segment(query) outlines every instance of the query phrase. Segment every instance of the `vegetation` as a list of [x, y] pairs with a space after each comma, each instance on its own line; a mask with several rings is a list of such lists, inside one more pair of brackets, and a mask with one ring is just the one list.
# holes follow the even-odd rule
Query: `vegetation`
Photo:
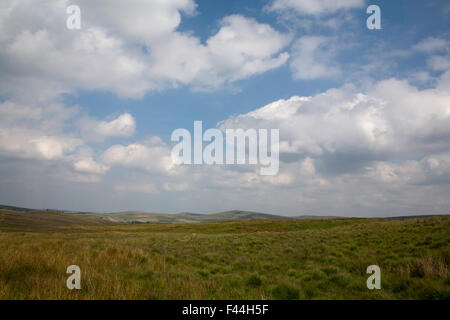
[[[294, 220], [270, 220], [266, 219], [186, 224], [167, 224], [117, 225], [86, 219], [61, 224], [61, 215], [69, 220], [81, 218], [59, 213], [42, 212], [32, 217], [41, 223], [27, 223], [3, 209], [0, 213], [0, 299], [450, 299], [450, 216], [401, 220], [358, 219]], [[76, 264], [81, 267], [81, 290], [69, 290], [66, 286], [66, 267]], [[374, 264], [380, 265], [382, 290], [368, 290], [366, 268]], [[49, 214], [57, 216], [56, 220], [48, 219], [44, 222], [38, 217]]]
[[260, 219], [266, 219], [289, 220], [296, 219], [333, 218], [331, 217], [313, 217], [309, 216], [287, 217], [269, 214], [247, 211], [231, 210], [233, 211], [229, 211], [210, 214], [186, 213], [169, 214], [159, 213], [151, 213], [139, 211], [131, 211], [107, 213], [74, 213], [81, 216], [95, 218], [112, 222], [121, 223], [131, 223], [135, 224], [152, 223], [184, 223], [207, 222], [228, 221], [237, 220]]
[[100, 219], [91, 219], [87, 217], [78, 216], [65, 214], [58, 211], [50, 211], [32, 210], [23, 212], [0, 209], [0, 230], [21, 231], [29, 231], [40, 232], [57, 231], [61, 227], [84, 225], [86, 226], [93, 225], [110, 225], [113, 223]]

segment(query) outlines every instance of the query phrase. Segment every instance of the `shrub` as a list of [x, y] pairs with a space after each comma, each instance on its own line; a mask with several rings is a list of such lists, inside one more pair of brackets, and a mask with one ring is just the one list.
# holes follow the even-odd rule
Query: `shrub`
[[292, 277], [296, 276], [296, 271], [293, 269], [289, 269], [287, 273], [288, 275], [288, 276]]
[[199, 272], [198, 270], [198, 274], [203, 278], [208, 278], [209, 276], [209, 272], [204, 270], [200, 270]]
[[142, 264], [146, 263], [148, 259], [147, 258], [147, 257], [141, 254], [138, 254], [136, 258], [137, 258], [138, 263]]
[[247, 285], [251, 287], [258, 287], [262, 285], [262, 281], [261, 278], [256, 275], [251, 275], [247, 280]]
[[296, 288], [284, 283], [281, 283], [274, 288], [272, 292], [273, 296], [277, 299], [288, 300], [294, 300], [299, 299], [299, 290]]

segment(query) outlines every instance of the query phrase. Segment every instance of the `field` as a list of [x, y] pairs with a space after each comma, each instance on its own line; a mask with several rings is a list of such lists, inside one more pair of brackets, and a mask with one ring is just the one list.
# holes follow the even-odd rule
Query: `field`
[[[261, 219], [182, 224], [114, 224], [94, 219], [49, 212], [22, 213], [0, 210], [0, 299], [450, 299], [450, 216], [401, 220], [359, 219], [282, 220]], [[75, 264], [81, 268], [81, 290], [66, 289], [66, 267]], [[381, 267], [381, 290], [368, 290], [366, 268], [373, 263]]]
[[84, 217], [94, 218], [109, 222], [138, 224], [149, 223], [186, 223], [209, 222], [241, 220], [258, 219], [266, 219], [289, 220], [296, 219], [333, 218], [331, 217], [316, 217], [306, 216], [290, 217], [290, 218], [281, 216], [255, 212], [235, 210], [210, 214], [184, 213], [171, 214], [151, 213], [136, 211], [132, 211], [108, 213], [77, 213], [77, 216]]

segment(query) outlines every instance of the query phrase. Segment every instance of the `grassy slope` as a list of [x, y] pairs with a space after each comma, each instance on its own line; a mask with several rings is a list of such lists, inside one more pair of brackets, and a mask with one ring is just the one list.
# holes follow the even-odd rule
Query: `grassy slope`
[[[96, 299], [268, 299], [276, 298], [325, 299], [418, 299], [450, 299], [450, 281], [448, 268], [450, 263], [450, 216], [398, 221], [366, 219], [296, 220], [250, 220], [188, 224], [81, 226], [74, 231], [71, 227], [59, 227], [50, 233], [41, 228], [31, 232], [24, 232], [22, 227], [8, 228], [8, 232], [0, 231], [0, 298], [19, 299], [65, 299], [69, 298]], [[72, 264], [80, 265], [82, 272], [82, 291], [71, 291], [65, 288], [65, 269]], [[371, 291], [366, 288], [366, 267], [378, 263], [382, 272], [382, 290]], [[0, 220], [0, 230], [4, 229]]]
[[109, 213], [100, 213], [82, 214], [82, 216], [99, 218], [104, 220], [122, 223], [185, 223], [204, 222], [223, 221], [249, 219], [291, 219], [275, 215], [254, 212], [233, 210], [235, 211], [230, 211], [211, 214], [204, 214], [182, 213], [174, 214], [154, 213], [150, 213], [138, 211], [132, 211]]
[[136, 211], [132, 211], [108, 213], [98, 213], [80, 214], [80, 216], [91, 217], [122, 223], [184, 223], [205, 222], [226, 221], [252, 219], [276, 219], [280, 220], [307, 219], [315, 219], [334, 218], [332, 217], [309, 216], [287, 217], [256, 212], [246, 211], [234, 210], [230, 211], [208, 214], [182, 213], [175, 214], [151, 213]]
[[65, 226], [90, 225], [103, 225], [110, 224], [112, 223], [99, 219], [95, 219], [84, 217], [76, 216], [55, 211], [42, 211], [36, 210], [20, 212], [22, 211], [15, 211], [0, 209], [0, 230], [9, 231], [7, 230], [36, 231], [38, 232], [43, 231], [50, 231], [61, 230], [58, 228]]

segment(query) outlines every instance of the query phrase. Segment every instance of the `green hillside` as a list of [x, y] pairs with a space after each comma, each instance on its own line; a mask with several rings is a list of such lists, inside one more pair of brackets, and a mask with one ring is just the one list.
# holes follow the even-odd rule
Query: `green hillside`
[[[97, 220], [56, 213], [41, 212], [28, 215], [2, 212], [0, 223], [0, 299], [450, 299], [450, 216], [401, 220], [371, 219], [340, 219], [294, 220], [260, 219], [200, 223], [124, 225], [105, 224]], [[66, 288], [66, 267], [73, 264], [80, 266], [82, 274], [82, 289], [71, 291]], [[381, 267], [381, 290], [368, 290], [366, 268], [373, 263]]]
[[233, 210], [223, 212], [208, 214], [186, 213], [169, 214], [159, 213], [151, 213], [140, 211], [131, 211], [108, 213], [84, 213], [79, 215], [87, 217], [92, 217], [118, 223], [130, 223], [134, 224], [155, 223], [187, 223], [204, 222], [227, 221], [253, 219], [272, 219], [283, 220], [306, 219], [321, 219], [332, 218], [334, 217], [306, 216], [288, 217], [270, 214], [248, 211]]
[[56, 211], [48, 211], [32, 210], [24, 211], [0, 209], [0, 230], [7, 231], [21, 230], [22, 231], [45, 231], [60, 230], [61, 227], [70, 227], [82, 225], [108, 225], [113, 223], [101, 219], [91, 218], [68, 214]]

